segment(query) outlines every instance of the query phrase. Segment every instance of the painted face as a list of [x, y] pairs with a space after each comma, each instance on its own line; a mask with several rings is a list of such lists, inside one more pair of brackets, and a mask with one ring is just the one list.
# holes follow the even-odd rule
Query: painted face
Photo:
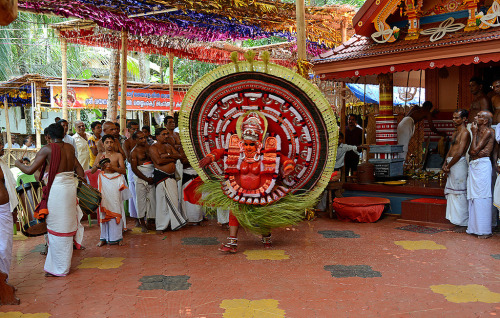
[[500, 80], [498, 80], [494, 82], [493, 81], [492, 88], [493, 89], [495, 93], [500, 95]]
[[98, 124], [98, 126], [97, 124], [93, 130], [94, 135], [99, 136], [101, 135], [102, 131], [102, 125]]
[[130, 133], [131, 134], [135, 133], [138, 129], [139, 131], [139, 126], [137, 125], [131, 125], [130, 129], [129, 127], [128, 130]]
[[114, 142], [114, 140], [110, 138], [106, 139], [104, 143], [104, 147], [106, 151], [110, 151], [113, 150]]
[[255, 154], [257, 151], [257, 142], [252, 140], [244, 140], [243, 144], [243, 148], [246, 156], [248, 158], [252, 158]]
[[456, 127], [462, 125], [465, 119], [466, 118], [464, 118], [460, 116], [460, 112], [455, 112], [453, 113], [453, 117], [452, 119], [455, 126]]

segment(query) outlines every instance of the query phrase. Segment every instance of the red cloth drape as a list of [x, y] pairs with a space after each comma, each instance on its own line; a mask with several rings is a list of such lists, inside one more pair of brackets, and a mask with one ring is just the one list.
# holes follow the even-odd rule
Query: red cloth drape
[[390, 204], [390, 200], [388, 199], [376, 197], [347, 197], [343, 198], [335, 198], [332, 203], [333, 208], [335, 211], [339, 220], [346, 221], [350, 221], [366, 223], [376, 222], [381, 216], [386, 204]]

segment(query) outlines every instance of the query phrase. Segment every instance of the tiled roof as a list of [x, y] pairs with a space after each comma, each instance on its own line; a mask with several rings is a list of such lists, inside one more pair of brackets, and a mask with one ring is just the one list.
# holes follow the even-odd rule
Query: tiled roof
[[[426, 50], [439, 47], [443, 47], [488, 41], [500, 39], [500, 28], [488, 28], [490, 29], [466, 32], [462, 30], [445, 35], [442, 39], [434, 42], [429, 41], [430, 37], [421, 35], [417, 40], [404, 40], [406, 34], [402, 33], [397, 41], [390, 43], [384, 43], [380, 44], [373, 41], [371, 38], [358, 35], [354, 35], [351, 39], [334, 49], [320, 55], [313, 59], [313, 64], [318, 64], [371, 57], [398, 53], [415, 52], [421, 50]], [[430, 25], [426, 25], [426, 29], [434, 26]]]

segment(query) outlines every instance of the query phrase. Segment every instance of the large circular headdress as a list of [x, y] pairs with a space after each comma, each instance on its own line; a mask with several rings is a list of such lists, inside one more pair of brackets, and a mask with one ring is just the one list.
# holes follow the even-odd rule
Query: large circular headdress
[[334, 113], [330, 105], [318, 88], [298, 74], [284, 67], [275, 64], [259, 61], [247, 60], [222, 66], [205, 75], [193, 85], [184, 98], [180, 111], [179, 126], [183, 148], [191, 164], [203, 180], [215, 179], [224, 173], [223, 162], [214, 163], [204, 169], [199, 168], [198, 162], [213, 150], [225, 148], [230, 135], [237, 133], [237, 121], [242, 115], [251, 111], [256, 111], [267, 118], [267, 135], [276, 136], [281, 143], [281, 153], [295, 161], [295, 171], [282, 182], [293, 192], [305, 195], [313, 202], [322, 192], [329, 181], [334, 168], [338, 136], [338, 128]]

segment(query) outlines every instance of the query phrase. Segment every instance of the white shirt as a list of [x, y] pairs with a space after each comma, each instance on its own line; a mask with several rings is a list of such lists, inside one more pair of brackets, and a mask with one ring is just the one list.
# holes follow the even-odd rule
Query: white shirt
[[33, 143], [32, 145], [28, 147], [25, 145], [22, 146], [22, 149], [35, 149], [36, 147]]
[[[16, 149], [20, 148], [20, 145], [16, 143], [13, 143], [12, 147], [10, 148], [12, 149]], [[4, 146], [4, 149], [7, 149], [8, 148], [8, 144], [7, 142]]]
[[90, 134], [86, 133], [87, 140], [81, 136], [77, 133], [76, 133], [71, 137], [74, 141], [76, 146], [75, 148], [77, 151], [77, 158], [80, 164], [84, 170], [88, 170], [90, 166], [89, 167], [90, 159], [90, 151], [88, 145], [88, 140], [91, 136]]
[[334, 168], [338, 169], [344, 166], [344, 161], [346, 152], [350, 151], [354, 151], [358, 156], [360, 154], [357, 150], [357, 146], [352, 145], [348, 145], [341, 143], [343, 144], [338, 145], [337, 151], [336, 160]]
[[67, 134], [67, 135], [64, 136], [63, 141], [63, 142], [71, 144], [75, 149], [75, 156], [78, 157], [78, 154], [76, 144], [74, 140], [71, 136]]

